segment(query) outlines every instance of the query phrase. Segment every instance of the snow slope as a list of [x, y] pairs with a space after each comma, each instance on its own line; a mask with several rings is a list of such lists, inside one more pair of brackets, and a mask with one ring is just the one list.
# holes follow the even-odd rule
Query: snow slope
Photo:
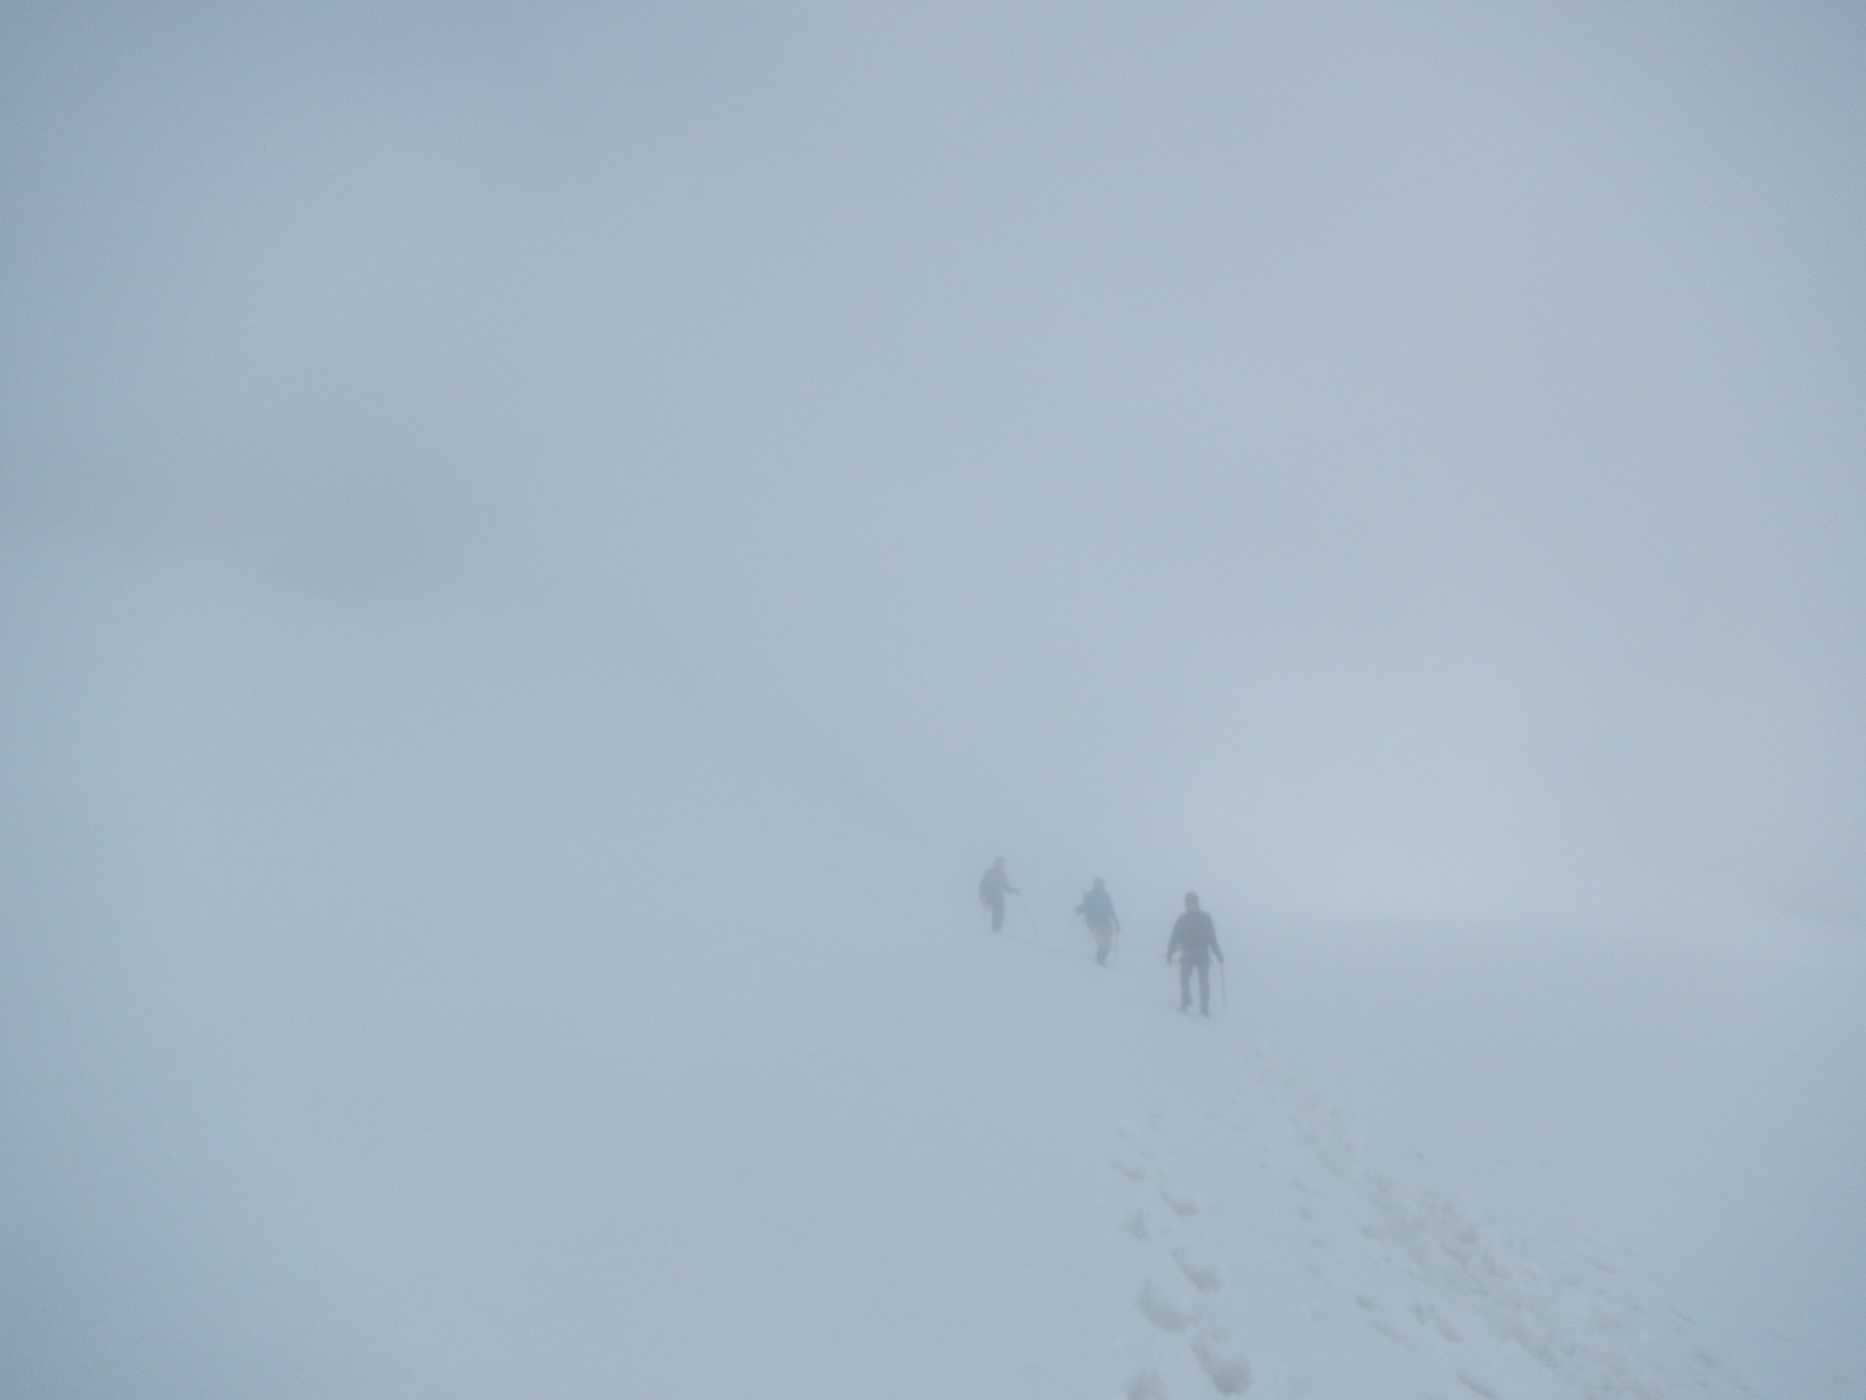
[[237, 998], [191, 996], [187, 977], [126, 999], [109, 1056], [92, 1055], [85, 1102], [121, 1119], [62, 1127], [90, 1133], [86, 1181], [48, 1186], [93, 1219], [84, 1325], [115, 1347], [62, 1350], [56, 1307], [36, 1340], [14, 1336], [12, 1393], [253, 1395], [963, 1396], [1662, 1397], [1756, 1395], [1710, 1334], [1584, 1247], [1531, 1253], [1428, 1184], [1391, 1172], [1251, 1029], [1242, 988], [1230, 1012], [1207, 1024], [1177, 1016], [1155, 947], [1137, 940], [1109, 973], [1059, 936], [991, 939], [962, 918], [851, 918], [866, 896], [854, 871], [834, 918], [661, 922], [618, 977], [573, 957], [537, 972], [534, 946], [499, 970], [437, 966], [328, 994], [336, 1025], [281, 1022]]
[[[1506, 978], [1479, 953], [1390, 937], [1405, 956], [1248, 921], [1216, 889], [1207, 893], [1232, 956], [1229, 1010], [1209, 1024], [1179, 1017], [1159, 955], [1167, 912], [1123, 906], [1132, 932], [1106, 972], [1058, 914], [1077, 891], [1038, 887], [1004, 938], [986, 935], [968, 895], [977, 869], [905, 838], [870, 835], [802, 774], [749, 764], [724, 733], [704, 751], [637, 752], [624, 772], [525, 736], [596, 733], [615, 720], [616, 680], [542, 646], [491, 673], [482, 629], [374, 633], [332, 619], [249, 616], [213, 589], [148, 586], [12, 635], [44, 685], [12, 694], [14, 731], [36, 739], [6, 752], [16, 866], [2, 887], [13, 940], [0, 1070], [11, 1130], [0, 1173], [10, 1243], [0, 1318], [0, 1394], [58, 1397], [1030, 1397], [1795, 1397], [1861, 1394], [1845, 1316], [1860, 1273], [1858, 1000], [1859, 948], [1763, 960], [1707, 985], [1700, 953], [1572, 948]], [[1640, 1218], [1671, 1214], [1673, 1236], [1700, 1237], [1703, 1281], [1747, 1286], [1688, 1290]], [[1771, 1353], [1753, 1298], [1794, 1300], [1808, 1325]], [[1654, 1057], [1628, 1038], [1659, 1004], [1693, 1056]], [[227, 654], [251, 663], [237, 698], [194, 680]], [[627, 721], [646, 734], [685, 702], [644, 693]]]

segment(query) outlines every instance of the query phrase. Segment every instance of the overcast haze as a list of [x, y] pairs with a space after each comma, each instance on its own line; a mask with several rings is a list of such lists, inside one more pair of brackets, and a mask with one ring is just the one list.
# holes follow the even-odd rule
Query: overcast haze
[[[459, 976], [462, 956], [531, 985], [627, 968], [654, 910], [941, 909], [969, 929], [972, 881], [996, 853], [1055, 909], [1097, 871], [1152, 934], [1191, 885], [1258, 925], [1348, 923], [1428, 940], [1444, 929], [1586, 930], [1700, 948], [1748, 936], [1803, 959], [1866, 937], [1866, 263], [1866, 20], [1854, 5], [605, 7], [16, 5], [0, 25], [0, 623], [12, 672], [0, 703], [6, 912], [27, 978], [4, 996], [12, 1091], [48, 1121], [85, 1093], [27, 1070], [146, 977], [289, 989], [306, 1017], [346, 978], [306, 951], [346, 939], [371, 974]], [[85, 1288], [77, 1238], [49, 1229], [32, 1257]], [[850, 832], [902, 855], [885, 879]]]

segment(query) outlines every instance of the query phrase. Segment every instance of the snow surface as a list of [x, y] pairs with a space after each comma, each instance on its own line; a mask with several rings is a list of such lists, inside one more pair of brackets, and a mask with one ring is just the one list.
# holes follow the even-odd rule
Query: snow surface
[[[108, 1134], [117, 1162], [75, 1151], [52, 1205], [102, 1220], [83, 1316], [41, 1302], [40, 1371], [13, 1376], [15, 1394], [790, 1396], [1401, 1396], [1435, 1400], [1768, 1395], [1731, 1358], [1725, 1335], [1645, 1290], [1610, 1248], [1580, 1235], [1526, 1245], [1434, 1183], [1393, 1169], [1259, 1030], [1249, 944], [1234, 935], [1229, 1005], [1210, 1023], [1178, 1015], [1154, 940], [1130, 934], [1113, 970], [1095, 968], [1084, 944], [1022, 920], [995, 939], [960, 914], [914, 920], [877, 903], [851, 869], [833, 915], [664, 923], [620, 980], [594, 975], [597, 963], [542, 931], [502, 970], [429, 965], [347, 988], [326, 968], [336, 1025], [282, 1022], [243, 998], [191, 994], [185, 967], [71, 1072], [84, 1077], [91, 1111], [123, 1115]], [[125, 1317], [157, 1332], [88, 1351], [81, 1372], [56, 1347], [61, 1326], [108, 1338]], [[128, 1271], [122, 1230], [145, 1232]]]
[[[403, 662], [404, 638], [282, 636], [262, 618], [162, 604], [151, 587], [15, 641], [55, 685], [14, 700], [41, 752], [11, 751], [19, 870], [6, 887], [16, 941], [0, 1068], [12, 1129], [0, 1169], [11, 1242], [0, 1328], [0, 1394], [26, 1396], [1130, 1397], [1488, 1400], [1859, 1396], [1866, 1373], [1848, 1316], [1866, 1268], [1860, 944], [1293, 928], [1208, 891], [1231, 961], [1215, 1019], [1182, 1018], [1161, 954], [1169, 913], [1122, 904], [1128, 931], [1106, 971], [1062, 912], [1080, 889], [1011, 863], [1027, 892], [1003, 937], [986, 933], [970, 892], [981, 864], [870, 832], [741, 763], [723, 738], [709, 766], [527, 770], [513, 727], [549, 714], [572, 734], [602, 719], [548, 655], [475, 684], [472, 634]], [[187, 678], [220, 651], [256, 659], [243, 694], [217, 707]], [[370, 686], [331, 685], [333, 653]]]

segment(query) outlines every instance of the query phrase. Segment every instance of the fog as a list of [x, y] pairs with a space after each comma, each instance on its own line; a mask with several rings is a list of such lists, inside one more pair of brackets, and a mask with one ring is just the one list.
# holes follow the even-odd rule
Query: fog
[[[2, 1281], [44, 1392], [77, 1391], [72, 1318], [115, 1276], [128, 1356], [215, 1344], [150, 1306], [186, 1225], [158, 1164], [98, 1216], [81, 1177], [155, 1146], [133, 1123], [238, 1102], [346, 1021], [364, 1043], [408, 1044], [372, 988], [594, 1009], [670, 929], [939, 920], [970, 933], [976, 872], [1002, 852], [1047, 931], [1097, 872], [1150, 939], [1191, 886], [1266, 943], [1324, 928], [1346, 977], [1424, 966], [1510, 1010], [1552, 948], [1717, 992], [1641, 999], [1625, 1020], [1714, 1048], [1719, 999], [1759, 978], [1773, 990], [1731, 1026], [1807, 1032], [1759, 1219], [1796, 1230], [1796, 1299], [1834, 1312], [1853, 1275], [1794, 1183], [1815, 1148], [1857, 1161], [1866, 1125], [1827, 1072], [1849, 1074], [1833, 987], [1858, 987], [1866, 915], [1866, 298], [1862, 18], [1841, 5], [1288, 7], [622, 7], [17, 7], [0, 22], [0, 630], [5, 922], [15, 975], [0, 998], [9, 1114], [36, 1146], [11, 1169], [21, 1245]], [[1602, 1167], [1613, 1127], [1578, 1116], [1577, 1173]], [[1642, 1216], [1678, 1165], [1669, 1158], [1619, 1204]], [[205, 1228], [257, 1250], [261, 1207]], [[309, 1238], [265, 1246], [315, 1276]], [[1724, 1062], [1680, 1073], [1712, 1102]], [[1375, 1020], [1339, 1061], [1380, 1058]], [[1610, 1084], [1611, 1038], [1582, 1080]]]

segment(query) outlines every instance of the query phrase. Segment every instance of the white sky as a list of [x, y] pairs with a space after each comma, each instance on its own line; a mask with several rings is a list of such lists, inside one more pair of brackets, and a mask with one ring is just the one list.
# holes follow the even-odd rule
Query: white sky
[[624, 753], [641, 740], [630, 706], [670, 684], [710, 694], [707, 726], [654, 741], [708, 750], [726, 729], [852, 803], [973, 851], [1096, 865], [1128, 851], [1237, 879], [1268, 907], [1443, 914], [1566, 908], [1582, 889], [1716, 885], [1715, 899], [1858, 909], [1866, 792], [1862, 351], [1859, 18], [1846, 6], [1619, 6], [1183, 7], [882, 13], [868, 6], [592, 14], [485, 5], [245, 15], [67, 7], [6, 21], [4, 493], [10, 534], [134, 556], [215, 560], [229, 590], [312, 598], [369, 626], [398, 607], [476, 618], [494, 658], [514, 631], [605, 660], [614, 723], [578, 741]]

